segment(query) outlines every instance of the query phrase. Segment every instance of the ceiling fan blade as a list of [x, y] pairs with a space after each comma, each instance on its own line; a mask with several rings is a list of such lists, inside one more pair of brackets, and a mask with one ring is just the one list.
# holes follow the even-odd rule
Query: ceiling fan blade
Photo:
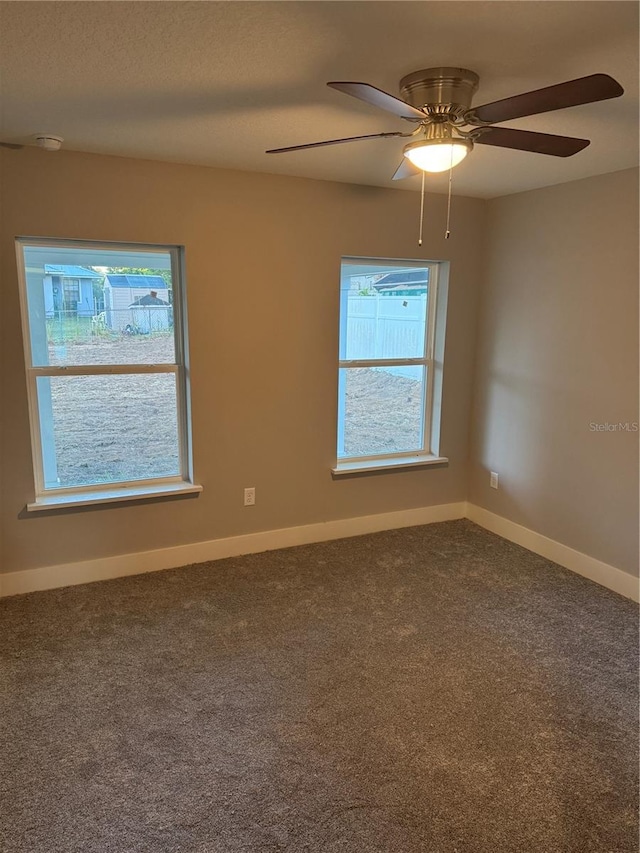
[[473, 140], [478, 144], [493, 145], [499, 147], [521, 150], [561, 157], [569, 157], [584, 149], [590, 144], [589, 140], [507, 128], [495, 127], [482, 128], [479, 138]]
[[309, 149], [354, 141], [369, 139], [395, 137], [405, 135], [401, 132], [384, 132], [386, 133], [371, 134], [367, 135], [336, 139], [311, 143], [268, 150], [264, 153], [283, 153], [292, 151]]
[[400, 164], [392, 177], [392, 180], [400, 180], [419, 174], [421, 170], [414, 166], [405, 156], [401, 164]]
[[471, 116], [483, 122], [498, 123], [518, 118], [617, 97], [623, 94], [624, 90], [613, 78], [605, 74], [595, 74], [563, 83], [540, 89], [476, 107], [471, 110]]
[[408, 120], [421, 121], [427, 117], [425, 113], [400, 99], [385, 92], [369, 84], [358, 82], [327, 82], [328, 86], [349, 95], [353, 96], [374, 106], [392, 113], [397, 116]]

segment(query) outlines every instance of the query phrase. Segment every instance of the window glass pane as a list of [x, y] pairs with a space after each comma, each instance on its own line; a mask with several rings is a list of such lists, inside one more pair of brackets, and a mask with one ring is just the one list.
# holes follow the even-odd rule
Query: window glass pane
[[429, 268], [422, 266], [394, 266], [387, 264], [365, 264], [343, 263], [341, 278], [341, 313], [340, 356], [342, 360], [361, 359], [422, 358], [425, 352], [425, 338]]
[[115, 483], [130, 480], [175, 476], [180, 474], [175, 374], [124, 374], [93, 376], [38, 377], [37, 383], [45, 488], [62, 488], [82, 485]]
[[176, 360], [175, 349], [171, 256], [168, 251], [150, 252], [55, 246], [27, 246], [23, 248], [32, 360], [33, 366], [85, 364], [172, 363]]
[[339, 437], [338, 457], [349, 457], [417, 451], [423, 450], [425, 367], [419, 366], [398, 366], [394, 367], [358, 368], [344, 368], [340, 370], [340, 420], [344, 428]]

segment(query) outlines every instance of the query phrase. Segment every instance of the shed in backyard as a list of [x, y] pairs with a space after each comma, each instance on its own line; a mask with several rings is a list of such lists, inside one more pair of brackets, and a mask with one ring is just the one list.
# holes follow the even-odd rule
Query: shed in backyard
[[171, 325], [171, 307], [168, 302], [158, 297], [155, 290], [150, 293], [137, 299], [129, 306], [133, 321], [133, 325], [136, 331], [143, 334], [149, 334], [155, 332], [167, 331]]
[[139, 299], [154, 292], [159, 299], [169, 305], [169, 293], [166, 281], [160, 275], [126, 274], [107, 274], [105, 278], [104, 289], [106, 324], [110, 329], [124, 331], [128, 326], [133, 327], [137, 325], [134, 320], [132, 305]]

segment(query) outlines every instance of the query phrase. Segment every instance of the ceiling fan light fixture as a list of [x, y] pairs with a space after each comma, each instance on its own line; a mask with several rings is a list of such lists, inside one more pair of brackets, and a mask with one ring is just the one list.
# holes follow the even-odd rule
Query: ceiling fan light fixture
[[473, 148], [473, 142], [469, 139], [430, 139], [413, 142], [405, 146], [403, 154], [415, 166], [423, 171], [435, 173], [445, 171], [459, 164]]

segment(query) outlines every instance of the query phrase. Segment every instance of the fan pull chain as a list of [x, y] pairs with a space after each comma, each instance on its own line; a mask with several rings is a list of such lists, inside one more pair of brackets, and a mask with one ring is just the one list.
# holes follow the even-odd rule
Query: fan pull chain
[[450, 219], [451, 203], [452, 189], [453, 149], [452, 145], [451, 152], [451, 160], [449, 172], [448, 192], [447, 211], [446, 228], [445, 235], [445, 239], [449, 239], [450, 235]]
[[425, 183], [425, 171], [422, 171], [422, 182], [421, 195], [420, 214], [419, 233], [418, 246], [422, 246], [422, 242], [424, 213], [424, 205]]

